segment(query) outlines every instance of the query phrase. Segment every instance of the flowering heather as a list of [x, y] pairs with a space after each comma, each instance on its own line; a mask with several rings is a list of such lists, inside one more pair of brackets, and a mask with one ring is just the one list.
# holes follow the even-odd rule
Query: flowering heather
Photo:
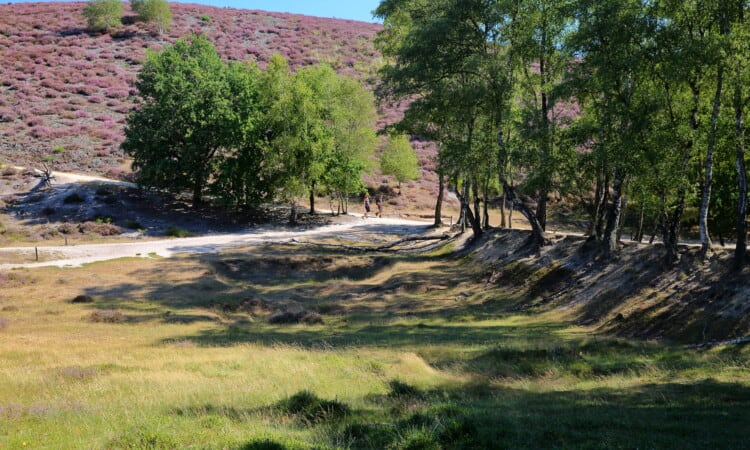
[[[34, 158], [45, 157], [53, 147], [72, 145], [94, 156], [97, 151], [111, 155], [95, 159], [107, 160], [104, 167], [119, 166], [118, 156], [126, 116], [132, 110], [137, 92], [134, 83], [147, 51], [156, 51], [191, 33], [206, 34], [225, 60], [251, 60], [263, 67], [273, 53], [279, 53], [286, 57], [293, 69], [322, 61], [347, 75], [369, 80], [377, 68], [373, 38], [381, 27], [376, 24], [229, 8], [220, 8], [191, 4], [172, 3], [173, 23], [169, 31], [161, 35], [155, 35], [146, 23], [128, 20], [111, 34], [89, 34], [82, 12], [86, 3], [41, 3], [0, 4], [0, 62], [3, 68], [0, 77], [0, 159], [18, 164], [35, 163]], [[71, 160], [69, 169], [90, 170], [81, 159], [79, 168]], [[13, 144], [36, 149], [20, 155]], [[69, 120], [77, 120], [78, 134], [73, 134]], [[125, 16], [135, 15], [125, 4]]]

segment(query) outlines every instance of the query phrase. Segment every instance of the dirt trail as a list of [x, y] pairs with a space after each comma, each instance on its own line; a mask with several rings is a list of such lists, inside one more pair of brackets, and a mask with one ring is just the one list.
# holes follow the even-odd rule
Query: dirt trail
[[[177, 254], [191, 254], [214, 253], [226, 248], [282, 242], [303, 238], [322, 238], [335, 237], [339, 239], [364, 240], [373, 234], [388, 235], [406, 235], [422, 233], [429, 227], [430, 223], [394, 218], [382, 218], [378, 219], [362, 219], [305, 230], [261, 227], [240, 233], [216, 234], [197, 237], [167, 239], [138, 242], [37, 247], [40, 261], [32, 263], [0, 263], [0, 269], [29, 268], [50, 266], [67, 267], [76, 267], [89, 263], [127, 257], [170, 257]], [[0, 249], [0, 262], [7, 255], [28, 254], [30, 259], [35, 259], [35, 247], [7, 247]]]

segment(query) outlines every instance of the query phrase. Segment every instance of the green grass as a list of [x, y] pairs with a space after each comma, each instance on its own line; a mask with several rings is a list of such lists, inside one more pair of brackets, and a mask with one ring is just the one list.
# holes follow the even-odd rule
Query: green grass
[[[521, 314], [506, 310], [504, 300], [486, 292], [457, 301], [460, 292], [479, 292], [462, 259], [374, 256], [372, 270], [362, 271], [363, 257], [357, 255], [347, 269], [347, 254], [331, 255], [336, 263], [279, 246], [262, 253], [241, 250], [223, 255], [163, 260], [126, 259], [73, 269], [18, 270], [1, 277], [0, 333], [0, 448], [223, 449], [351, 449], [622, 448], [747, 448], [746, 428], [750, 422], [750, 354], [744, 347], [699, 350], [657, 343], [613, 339], [576, 326], [560, 313]], [[315, 309], [317, 304], [324, 317], [323, 325], [271, 325], [266, 320], [274, 311], [289, 308]], [[273, 278], [282, 260], [298, 265], [296, 277]], [[119, 313], [117, 321], [92, 320], [112, 310]], [[92, 303], [72, 303], [77, 295], [90, 295]]]

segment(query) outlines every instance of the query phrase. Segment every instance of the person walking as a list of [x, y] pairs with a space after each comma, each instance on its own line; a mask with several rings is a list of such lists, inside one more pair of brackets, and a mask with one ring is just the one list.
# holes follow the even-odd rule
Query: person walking
[[382, 196], [379, 195], [376, 199], [377, 212], [376, 215], [378, 218], [382, 218], [383, 206]]
[[364, 196], [364, 210], [365, 208], [364, 218], [367, 218], [369, 213], [370, 213], [371, 208], [370, 205], [370, 199], [368, 194], [366, 193]]

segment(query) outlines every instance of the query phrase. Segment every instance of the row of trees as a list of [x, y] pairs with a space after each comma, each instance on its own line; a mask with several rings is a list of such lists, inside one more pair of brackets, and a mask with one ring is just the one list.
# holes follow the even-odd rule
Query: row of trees
[[[83, 16], [87, 19], [88, 27], [94, 31], [103, 32], [107, 32], [115, 28], [121, 24], [123, 13], [123, 3], [119, 0], [89, 0], [83, 10]], [[170, 28], [172, 21], [172, 15], [167, 0], [130, 0], [131, 9], [138, 14], [138, 18], [144, 22], [153, 23], [156, 27], [159, 35]]]
[[376, 113], [373, 96], [356, 81], [336, 74], [330, 67], [322, 65], [307, 67], [293, 73], [281, 56], [275, 55], [263, 70], [253, 63], [224, 62], [208, 39], [199, 35], [178, 41], [159, 52], [149, 53], [136, 82], [141, 101], [128, 118], [122, 147], [132, 158], [139, 184], [178, 193], [191, 191], [194, 205], [202, 204], [207, 196], [219, 203], [240, 207], [254, 207], [264, 202], [286, 200], [292, 203], [292, 221], [296, 220], [296, 205], [300, 196], [309, 194], [311, 213], [315, 213], [315, 198], [318, 193], [327, 193], [338, 201], [338, 211], [346, 212], [348, 197], [365, 191], [360, 175], [367, 168], [378, 141], [375, 131]]
[[[517, 205], [530, 222], [540, 244], [547, 220], [547, 200], [553, 193], [586, 205], [592, 234], [607, 254], [616, 251], [626, 206], [635, 220], [635, 236], [642, 236], [649, 220], [656, 225], [666, 244], [668, 263], [678, 260], [677, 242], [687, 214], [698, 224], [704, 255], [710, 248], [709, 232], [737, 236], [736, 263], [746, 263], [746, 220], [747, 196], [744, 116], [750, 103], [748, 85], [748, 2], [738, 0], [383, 0], [375, 13], [385, 22], [377, 46], [391, 61], [383, 69], [379, 96], [389, 100], [414, 99], [398, 128], [439, 142], [439, 172], [457, 187], [464, 211], [475, 233], [481, 233], [483, 223], [479, 200], [501, 191]], [[520, 201], [516, 188], [533, 195], [537, 205]]]

